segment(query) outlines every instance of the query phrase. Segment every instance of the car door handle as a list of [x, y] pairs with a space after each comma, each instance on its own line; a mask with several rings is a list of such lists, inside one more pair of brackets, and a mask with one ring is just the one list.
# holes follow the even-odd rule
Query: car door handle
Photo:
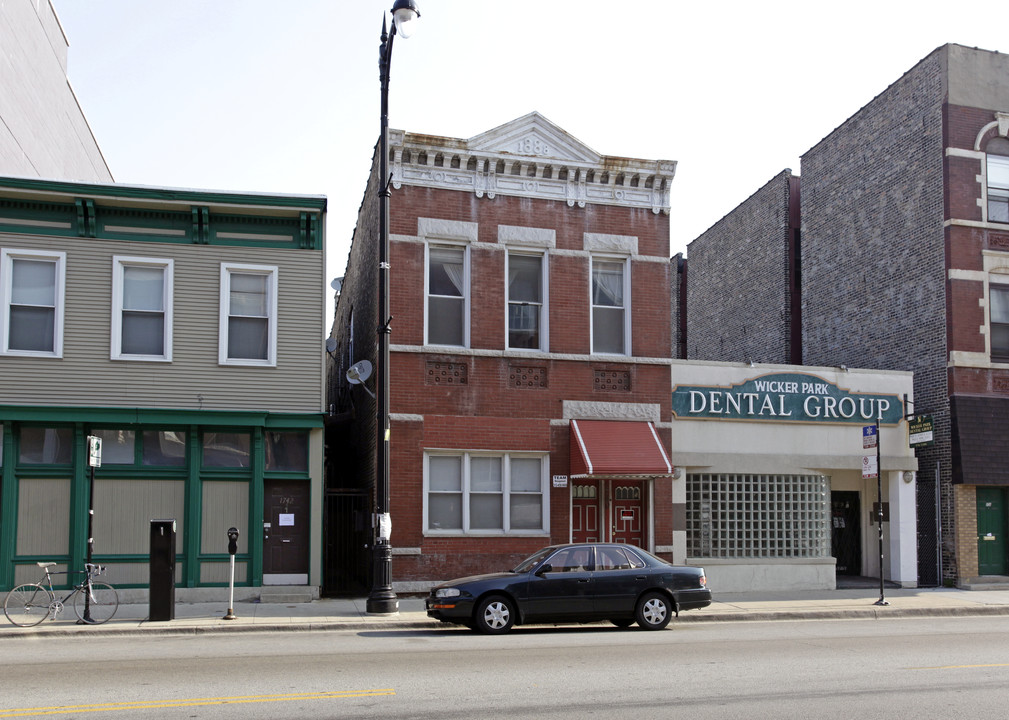
[[589, 578], [587, 577], [583, 577], [585, 578], [579, 578], [578, 581], [580, 583], [587, 583], [589, 582]]
[[643, 581], [647, 579], [647, 576], [636, 576], [635, 580]]

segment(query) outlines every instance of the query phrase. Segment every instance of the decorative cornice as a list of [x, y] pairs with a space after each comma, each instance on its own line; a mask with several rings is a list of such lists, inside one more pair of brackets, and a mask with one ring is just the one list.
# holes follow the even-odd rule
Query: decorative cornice
[[570, 205], [600, 204], [649, 209], [654, 213], [669, 212], [670, 186], [676, 170], [676, 161], [627, 158], [600, 155], [538, 113], [534, 112], [467, 140], [390, 130], [390, 163], [393, 187], [408, 185], [474, 192], [477, 197], [504, 195], [563, 201]]

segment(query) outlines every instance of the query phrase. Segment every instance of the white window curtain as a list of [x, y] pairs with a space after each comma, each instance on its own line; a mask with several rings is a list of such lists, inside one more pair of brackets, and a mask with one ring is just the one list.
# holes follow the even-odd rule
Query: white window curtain
[[465, 248], [430, 247], [428, 257], [427, 342], [431, 344], [457, 346], [465, 346], [466, 283], [465, 266]]

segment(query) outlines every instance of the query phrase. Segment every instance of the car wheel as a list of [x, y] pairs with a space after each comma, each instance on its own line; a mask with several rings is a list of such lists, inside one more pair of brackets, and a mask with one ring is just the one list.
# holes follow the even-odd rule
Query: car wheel
[[515, 622], [515, 611], [512, 601], [502, 596], [491, 596], [479, 604], [475, 615], [473, 624], [476, 630], [485, 634], [501, 634], [507, 632]]
[[621, 618], [619, 619], [610, 619], [610, 622], [614, 625], [620, 628], [626, 628], [633, 624], [635, 620], [631, 618]]
[[636, 609], [636, 619], [640, 628], [650, 630], [660, 630], [665, 628], [671, 620], [672, 608], [669, 598], [658, 592], [651, 592], [641, 596]]

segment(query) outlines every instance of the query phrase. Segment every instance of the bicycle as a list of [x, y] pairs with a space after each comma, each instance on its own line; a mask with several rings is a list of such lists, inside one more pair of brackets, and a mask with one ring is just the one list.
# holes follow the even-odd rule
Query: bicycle
[[38, 566], [44, 570], [45, 576], [37, 582], [18, 585], [8, 593], [4, 603], [4, 612], [11, 624], [22, 627], [31, 627], [50, 617], [55, 620], [70, 598], [74, 598], [73, 607], [81, 623], [90, 624], [103, 624], [113, 617], [118, 608], [118, 594], [114, 587], [104, 582], [94, 582], [92, 578], [104, 572], [106, 567], [87, 562], [84, 572], [85, 578], [71, 589], [62, 599], [58, 599], [52, 585], [52, 575], [69, 574], [69, 572], [51, 572], [49, 568], [56, 566], [56, 562], [36, 562]]

